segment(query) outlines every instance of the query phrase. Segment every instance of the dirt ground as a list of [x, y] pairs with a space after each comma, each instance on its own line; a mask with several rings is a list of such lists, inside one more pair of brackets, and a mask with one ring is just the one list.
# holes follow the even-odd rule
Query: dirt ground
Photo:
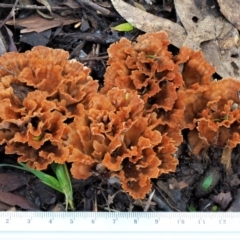
[[[91, 69], [91, 76], [99, 81], [101, 86], [103, 86], [108, 57], [107, 48], [113, 43], [117, 42], [124, 37], [132, 41], [145, 32], [166, 31], [171, 42], [169, 49], [173, 54], [177, 54], [180, 47], [185, 45], [195, 50], [201, 50], [205, 58], [216, 67], [216, 72], [213, 77], [219, 79], [226, 77], [240, 79], [239, 72], [240, 65], [239, 54], [239, 13], [233, 13], [232, 9], [240, 7], [222, 0], [145, 0], [126, 1], [94, 0], [47, 0], [43, 1], [31, 0], [0, 0], [0, 54], [12, 51], [24, 52], [39, 45], [66, 50], [70, 53], [70, 59], [76, 59]], [[117, 182], [110, 184], [105, 176], [94, 175], [85, 180], [72, 179], [75, 207], [76, 211], [218, 211], [240, 211], [240, 169], [239, 164], [240, 144], [229, 153], [227, 161], [232, 165], [228, 170], [223, 161], [224, 149], [214, 146], [210, 146], [207, 151], [194, 155], [189, 144], [188, 130], [182, 132], [184, 140], [175, 155], [179, 162], [175, 173], [163, 174], [158, 178], [152, 180], [152, 190], [144, 199], [136, 200], [123, 190]], [[39, 179], [27, 172], [8, 167], [0, 167], [0, 211], [34, 210], [51, 211], [62, 211], [65, 207], [64, 195], [43, 184]], [[17, 165], [17, 155], [6, 155], [2, 144], [1, 149], [1, 163]], [[130, 31], [117, 31], [112, 28], [126, 22], [131, 23], [135, 28]], [[45, 173], [54, 174], [49, 168]], [[235, 4], [240, 4], [237, 0]]]

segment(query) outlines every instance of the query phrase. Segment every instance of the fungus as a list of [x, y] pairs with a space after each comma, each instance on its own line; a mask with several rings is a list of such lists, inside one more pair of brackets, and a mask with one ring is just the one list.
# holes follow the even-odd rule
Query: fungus
[[[169, 121], [170, 117], [175, 118], [175, 121], [182, 117], [184, 106], [179, 102], [183, 100], [183, 91], [180, 98], [178, 91], [183, 84], [179, 66], [172, 60], [172, 54], [167, 50], [170, 43], [165, 32], [157, 32], [155, 33], [147, 33], [138, 37], [136, 42], [131, 43], [128, 39], [123, 38], [117, 43], [111, 45], [108, 50], [109, 55], [108, 66], [104, 78], [104, 86], [101, 90], [102, 93], [105, 93], [113, 87], [117, 87], [137, 92], [144, 101], [144, 112], [158, 111], [159, 118], [163, 118], [165, 122], [164, 124], [173, 123], [173, 121]], [[179, 125], [177, 121], [175, 125]]]
[[73, 162], [71, 170], [73, 177], [85, 179], [90, 176], [98, 164], [102, 164], [106, 170], [110, 177], [118, 177], [122, 185], [122, 188], [134, 198], [144, 198], [151, 188], [150, 180], [159, 176], [160, 173], [165, 172], [174, 171], [177, 164], [177, 159], [170, 157], [172, 152], [176, 150], [170, 139], [166, 136], [162, 136], [160, 132], [155, 129], [158, 120], [151, 115], [143, 116], [144, 102], [135, 92], [131, 92], [124, 89], [113, 88], [104, 95], [100, 94], [93, 97], [90, 101], [88, 110], [84, 109], [82, 105], [78, 105], [78, 111], [82, 113], [74, 118], [73, 122], [66, 127], [66, 137], [64, 143], [69, 149], [69, 161]]
[[193, 153], [198, 154], [200, 150], [205, 150], [211, 145], [223, 148], [227, 147], [232, 148], [236, 147], [236, 145], [240, 143], [240, 132], [239, 128], [240, 118], [240, 111], [239, 107], [240, 101], [238, 91], [240, 88], [240, 82], [233, 79], [229, 78], [227, 79], [223, 79], [219, 81], [215, 81], [210, 84], [207, 90], [204, 91], [200, 99], [202, 103], [205, 103], [205, 105], [199, 107], [199, 113], [194, 120], [198, 134], [191, 132], [189, 133], [191, 138], [193, 142], [199, 142], [193, 148]]
[[222, 147], [234, 148], [240, 141], [239, 123], [240, 119], [239, 107], [240, 101], [239, 94], [240, 82], [229, 78], [219, 81], [212, 81], [212, 75], [216, 69], [205, 61], [201, 53], [183, 47], [177, 56], [173, 56], [168, 50], [169, 43], [166, 33], [162, 32], [148, 33], [138, 37], [135, 43], [123, 38], [108, 49], [109, 57], [103, 88], [98, 93], [98, 83], [89, 76], [90, 70], [75, 60], [68, 60], [69, 54], [62, 50], [55, 50], [44, 47], [36, 47], [25, 53], [8, 53], [0, 58], [0, 144], [5, 144], [6, 154], [19, 154], [18, 161], [27, 163], [29, 167], [42, 170], [52, 163], [71, 163], [71, 172], [73, 177], [79, 179], [86, 179], [100, 168], [100, 174], [105, 174], [109, 177], [117, 177], [122, 185], [123, 190], [129, 193], [135, 199], [144, 198], [151, 188], [151, 179], [156, 178], [164, 173], [174, 172], [179, 161], [173, 156], [182, 141], [182, 129], [189, 129], [189, 141], [194, 153], [198, 154], [201, 150], [205, 150], [211, 145]]
[[0, 111], [0, 144], [6, 143], [5, 149], [7, 154], [19, 154], [18, 162], [26, 162], [29, 167], [39, 170], [46, 169], [51, 162], [63, 163], [67, 160], [69, 149], [64, 146], [62, 137], [69, 119], [73, 117], [79, 103], [86, 105], [93, 95], [97, 93], [98, 83], [92, 79], [89, 75], [90, 70], [78, 62], [72, 60], [68, 61], [69, 53], [62, 50], [49, 48], [40, 46], [34, 48], [30, 51], [23, 53], [17, 53], [13, 52], [3, 55], [0, 59], [0, 102], [1, 106]]

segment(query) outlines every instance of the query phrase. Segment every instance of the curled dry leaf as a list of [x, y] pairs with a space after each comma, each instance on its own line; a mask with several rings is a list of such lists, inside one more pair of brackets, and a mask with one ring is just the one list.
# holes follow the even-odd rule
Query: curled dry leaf
[[112, 3], [114, 7], [123, 18], [137, 28], [145, 32], [156, 32], [162, 30], [166, 32], [167, 33], [172, 44], [178, 47], [181, 47], [186, 37], [186, 32], [183, 27], [169, 20], [159, 17], [157, 17], [151, 14], [136, 7], [134, 7], [128, 4], [121, 0], [111, 0]]
[[26, 174], [16, 173], [0, 173], [0, 190], [6, 192], [15, 190], [20, 187], [26, 184], [27, 182], [27, 178]]
[[21, 30], [21, 33], [27, 33], [32, 32], [34, 31], [39, 33], [40, 32], [56, 27], [67, 25], [81, 21], [79, 20], [81, 19], [73, 18], [63, 18], [58, 15], [54, 14], [53, 15], [54, 19], [50, 20], [45, 19], [40, 16], [36, 15], [32, 15], [23, 19], [16, 19], [15, 21], [11, 20], [9, 20], [6, 24], [10, 25], [14, 25], [19, 26], [25, 28]]
[[226, 1], [222, 0], [217, 0], [218, 4], [219, 4], [221, 13], [225, 16], [227, 20], [231, 23], [239, 30], [240, 30], [240, 24], [239, 20], [240, 16], [240, 12], [235, 10], [240, 8], [240, 1], [238, 0], [230, 0]]
[[35, 204], [30, 202], [25, 198], [21, 196], [16, 195], [11, 193], [5, 192], [0, 191], [0, 201], [11, 206], [18, 206], [22, 208], [22, 209], [29, 210], [39, 210], [39, 209]]
[[[176, 12], [187, 32], [187, 37], [184, 42], [184, 45], [197, 50], [201, 49], [207, 61], [214, 65], [216, 67], [216, 71], [220, 76], [225, 78], [230, 76], [237, 79], [240, 79], [239, 69], [240, 67], [240, 57], [239, 38], [239, 33], [237, 29], [224, 18], [222, 16], [218, 9], [217, 4], [213, 1], [184, 0], [176, 0], [174, 1]], [[227, 4], [230, 1], [223, 1]]]

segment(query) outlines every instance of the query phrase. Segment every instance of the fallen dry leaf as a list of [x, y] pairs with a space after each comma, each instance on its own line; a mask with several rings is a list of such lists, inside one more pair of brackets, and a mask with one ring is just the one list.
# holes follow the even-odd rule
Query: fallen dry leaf
[[50, 20], [45, 19], [37, 15], [32, 15], [26, 18], [20, 19], [16, 19], [15, 22], [12, 20], [9, 21], [5, 24], [14, 25], [18, 27], [23, 27], [26, 29], [23, 29], [19, 32], [24, 33], [34, 32], [32, 31], [38, 32], [38, 33], [52, 28], [70, 24], [75, 23], [81, 21], [77, 18], [72, 18], [74, 17], [68, 18], [63, 18], [53, 13], [54, 19]]
[[15, 45], [12, 37], [13, 35], [10, 29], [8, 29], [5, 25], [0, 28], [0, 55], [1, 57], [4, 53], [13, 51], [17, 51], [17, 49]]
[[239, 23], [240, 16], [240, 12], [236, 9], [239, 9], [240, 5], [240, 0], [227, 0], [229, 1], [223, 0], [217, 0], [218, 4], [219, 4], [221, 13], [225, 16], [227, 20], [233, 24], [239, 31], [240, 29], [240, 21]]
[[228, 212], [239, 212], [240, 210], [240, 189], [238, 189], [236, 195], [235, 193], [234, 198], [231, 204], [231, 205], [227, 211]]
[[232, 200], [231, 192], [224, 193], [223, 192], [219, 193], [220, 194], [214, 196], [213, 199], [214, 202], [220, 205], [223, 210], [225, 210], [229, 204]]
[[49, 0], [38, 0], [36, 1], [42, 4], [47, 8], [50, 13], [52, 13], [51, 6], [48, 1]]
[[15, 190], [20, 187], [26, 185], [27, 181], [28, 175], [20, 173], [0, 173], [0, 191], [8, 192], [11, 191]]
[[11, 208], [11, 206], [7, 204], [0, 202], [0, 211], [5, 211]]
[[171, 43], [177, 47], [181, 47], [187, 36], [185, 31], [184, 28], [177, 24], [171, 21], [170, 20], [155, 16], [138, 8], [132, 6], [128, 4], [123, 1], [115, 0], [111, 0], [112, 3], [114, 7], [118, 12], [126, 21], [130, 23], [135, 27], [145, 32], [154, 32], [162, 30], [166, 32], [168, 35], [169, 40], [170, 38]]
[[80, 6], [76, 1], [72, 0], [67, 0], [62, 3], [58, 5], [65, 5], [73, 9], [79, 8]]
[[222, 152], [221, 161], [221, 163], [225, 166], [226, 170], [227, 173], [230, 174], [232, 170], [231, 161], [232, 157], [231, 159], [232, 151], [233, 149], [226, 147], [225, 147]]
[[5, 192], [0, 191], [0, 201], [6, 204], [13, 206], [18, 206], [24, 209], [29, 210], [38, 210], [38, 208], [35, 204], [31, 203], [25, 198], [21, 196], [16, 195], [11, 193]]
[[184, 44], [185, 45], [196, 50], [202, 49], [205, 59], [216, 67], [216, 72], [222, 77], [228, 77], [230, 76], [237, 79], [240, 79], [239, 68], [240, 70], [240, 49], [236, 43], [238, 42], [239, 36], [238, 30], [224, 18], [222, 16], [218, 9], [217, 5], [212, 1], [186, 0], [176, 0], [174, 1], [176, 12], [184, 27], [188, 33], [188, 36]]
[[179, 182], [178, 183], [179, 188], [181, 191], [184, 187], [185, 188], [189, 186], [188, 183], [187, 183], [183, 180]]

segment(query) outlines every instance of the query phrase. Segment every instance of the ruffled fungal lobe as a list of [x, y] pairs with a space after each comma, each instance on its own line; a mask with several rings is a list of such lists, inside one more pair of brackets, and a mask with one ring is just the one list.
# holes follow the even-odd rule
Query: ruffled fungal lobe
[[[131, 43], [128, 39], [123, 38], [117, 43], [111, 45], [108, 50], [109, 55], [108, 66], [106, 70], [105, 77], [104, 86], [100, 92], [105, 93], [113, 87], [117, 87], [137, 92], [144, 101], [145, 107], [143, 112], [150, 112], [161, 109], [162, 113], [158, 115], [175, 115], [175, 111], [171, 112], [173, 109], [178, 98], [178, 90], [183, 84], [182, 78], [179, 70], [179, 66], [175, 64], [172, 58], [172, 54], [168, 50], [168, 46], [170, 43], [165, 32], [158, 32], [154, 33], [147, 33], [137, 38], [137, 42]], [[176, 116], [176, 120], [179, 116], [180, 112], [183, 113], [183, 107], [181, 103]]]
[[67, 160], [69, 149], [64, 146], [62, 137], [68, 122], [74, 115], [77, 110], [77, 104], [83, 103], [87, 109], [88, 100], [97, 93], [98, 83], [89, 76], [89, 69], [85, 67], [80, 63], [72, 60], [68, 61], [69, 53], [62, 50], [49, 48], [41, 46], [34, 48], [30, 51], [23, 53], [7, 53], [0, 58], [0, 106], [0, 144], [6, 143], [6, 153], [11, 154], [16, 153], [19, 155], [18, 162], [26, 162], [28, 166], [35, 168], [39, 170], [46, 169], [51, 162], [63, 163]]
[[151, 187], [150, 179], [158, 177], [162, 168], [166, 172], [174, 170], [174, 167], [167, 169], [167, 165], [162, 163], [166, 160], [159, 159], [162, 150], [168, 148], [163, 144], [161, 133], [153, 128], [159, 124], [150, 116], [143, 116], [143, 111], [144, 103], [136, 93], [122, 89], [117, 88], [113, 88], [104, 95], [99, 94], [93, 97], [89, 104], [88, 111], [78, 104], [78, 111], [81, 112], [66, 129], [66, 139], [64, 144], [69, 147], [69, 161], [73, 162], [71, 170], [72, 175], [76, 178], [81, 178], [85, 179], [90, 176], [98, 164], [102, 165], [110, 176], [118, 176], [122, 185], [123, 189], [135, 198], [142, 198], [150, 191]]
[[184, 82], [184, 87], [183, 91], [185, 92], [185, 99], [181, 102], [184, 106], [184, 113], [182, 119], [181, 117], [182, 123], [182, 128], [186, 128], [193, 129], [195, 128], [194, 119], [198, 117], [199, 112], [200, 112], [205, 108], [207, 101], [202, 96], [203, 92], [208, 89], [211, 84], [212, 76], [215, 72], [215, 68], [204, 59], [202, 52], [193, 50], [183, 46], [180, 50], [179, 54], [174, 57], [174, 62], [180, 66], [181, 70], [182, 77]]
[[239, 128], [240, 118], [240, 100], [239, 96], [240, 82], [230, 78], [212, 82], [208, 89], [202, 94], [203, 102], [207, 102], [204, 108], [194, 120], [194, 122], [197, 126], [198, 135], [196, 131], [190, 132], [189, 136], [195, 144], [192, 146], [193, 152], [197, 154], [200, 151], [206, 149], [211, 145], [223, 148], [226, 147], [233, 148], [240, 143], [240, 132]]

